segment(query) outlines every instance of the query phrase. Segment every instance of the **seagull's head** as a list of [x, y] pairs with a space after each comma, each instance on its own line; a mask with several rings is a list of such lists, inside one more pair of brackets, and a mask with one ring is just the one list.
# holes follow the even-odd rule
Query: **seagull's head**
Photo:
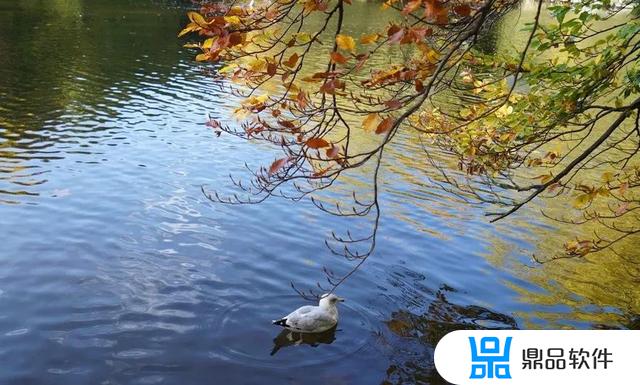
[[324, 294], [321, 298], [319, 302], [320, 307], [336, 306], [338, 302], [344, 302], [344, 298], [339, 297], [332, 293], [330, 294]]

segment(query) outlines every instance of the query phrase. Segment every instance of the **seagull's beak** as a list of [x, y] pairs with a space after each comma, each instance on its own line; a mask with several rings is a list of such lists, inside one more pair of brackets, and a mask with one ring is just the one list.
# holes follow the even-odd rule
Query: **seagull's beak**
[[340, 297], [338, 299], [339, 302], [343, 302], [346, 300], [344, 298]]

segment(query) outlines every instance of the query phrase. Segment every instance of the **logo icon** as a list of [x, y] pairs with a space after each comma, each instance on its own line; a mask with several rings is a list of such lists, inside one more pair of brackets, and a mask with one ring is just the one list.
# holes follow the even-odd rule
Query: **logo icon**
[[497, 337], [482, 337], [477, 345], [475, 337], [468, 337], [471, 350], [471, 357], [472, 363], [470, 379], [481, 379], [488, 378], [511, 379], [509, 363], [510, 357], [510, 350], [512, 337], [506, 337], [502, 349], [500, 345], [500, 339]]

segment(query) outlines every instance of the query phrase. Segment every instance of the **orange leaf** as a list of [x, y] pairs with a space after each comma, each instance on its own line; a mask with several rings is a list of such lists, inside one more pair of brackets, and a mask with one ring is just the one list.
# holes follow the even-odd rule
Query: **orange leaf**
[[328, 172], [332, 167], [332, 165], [329, 166], [325, 168], [320, 169], [317, 171], [313, 173], [314, 178], [315, 177], [319, 177], [322, 176]]
[[330, 56], [333, 63], [341, 64], [345, 64], [347, 62], [347, 58], [338, 52], [331, 52]]
[[316, 149], [330, 146], [330, 143], [325, 140], [321, 138], [309, 138], [311, 139], [307, 140], [306, 144], [309, 148]]
[[429, 19], [435, 20], [437, 24], [448, 24], [448, 13], [447, 9], [444, 4], [437, 0], [426, 0], [425, 7], [425, 11], [424, 16]]
[[282, 158], [274, 161], [271, 165], [268, 171], [268, 175], [270, 176], [277, 172], [283, 167], [287, 164], [288, 159], [286, 158]]
[[393, 126], [395, 121], [392, 117], [388, 117], [384, 119], [378, 124], [378, 125], [375, 131], [376, 134], [381, 134], [386, 132], [390, 130]]

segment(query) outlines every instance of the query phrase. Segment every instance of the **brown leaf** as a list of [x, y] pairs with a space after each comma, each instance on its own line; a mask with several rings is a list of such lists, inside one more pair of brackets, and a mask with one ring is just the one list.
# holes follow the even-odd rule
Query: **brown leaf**
[[286, 120], [278, 120], [278, 124], [283, 127], [292, 130], [296, 128], [296, 126], [293, 122]]
[[309, 148], [316, 149], [320, 148], [329, 147], [330, 143], [325, 140], [321, 138], [311, 138], [307, 140], [306, 144]]
[[416, 79], [415, 82], [415, 88], [416, 92], [422, 93], [424, 90], [424, 86], [422, 81], [418, 79]]
[[267, 73], [269, 76], [273, 76], [276, 74], [277, 68], [276, 64], [272, 63], [268, 63], [267, 66]]
[[466, 4], [462, 4], [462, 5], [455, 6], [453, 9], [454, 13], [455, 13], [460, 16], [465, 17], [470, 15], [471, 11], [471, 10], [470, 6]]
[[384, 119], [383, 119], [378, 125], [375, 131], [376, 134], [380, 134], [385, 133], [390, 130], [393, 126], [395, 121], [392, 117], [388, 117]]
[[298, 62], [299, 56], [297, 53], [293, 53], [289, 58], [288, 60], [284, 62], [284, 65], [288, 67], [293, 68], [296, 64]]
[[386, 107], [390, 108], [391, 109], [397, 109], [401, 107], [402, 106], [401, 102], [395, 99], [391, 100], [389, 100], [384, 103]]

